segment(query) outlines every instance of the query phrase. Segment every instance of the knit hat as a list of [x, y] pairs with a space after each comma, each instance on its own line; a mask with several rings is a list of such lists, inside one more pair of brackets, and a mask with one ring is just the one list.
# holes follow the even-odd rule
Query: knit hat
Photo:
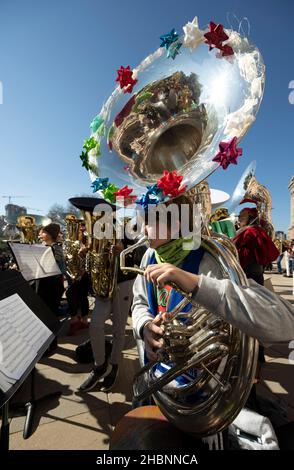
[[56, 240], [60, 232], [60, 225], [56, 223], [50, 223], [42, 228], [42, 231], [45, 232], [52, 237], [53, 241], [57, 241]]

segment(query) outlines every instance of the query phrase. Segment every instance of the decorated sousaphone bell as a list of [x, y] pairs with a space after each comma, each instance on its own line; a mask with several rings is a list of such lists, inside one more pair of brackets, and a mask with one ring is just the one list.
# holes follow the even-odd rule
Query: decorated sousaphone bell
[[[197, 18], [183, 28], [185, 33], [181, 38], [174, 30], [162, 36], [160, 47], [133, 70], [128, 66], [118, 69], [118, 85], [101, 110], [91, 123], [92, 135], [85, 143], [81, 157], [90, 174], [94, 191], [103, 190], [105, 198], [126, 186], [131, 189], [136, 196], [146, 192], [146, 188], [155, 184], [165, 171], [174, 172], [181, 177], [181, 187], [188, 191], [222, 165], [224, 169], [231, 163], [237, 163], [237, 158], [241, 153], [236, 147], [254, 120], [263, 95], [265, 72], [263, 61], [258, 49], [238, 33], [211, 22], [208, 31], [199, 30]], [[166, 191], [163, 195], [164, 200], [174, 196]], [[109, 190], [109, 184], [113, 185], [113, 191]]]

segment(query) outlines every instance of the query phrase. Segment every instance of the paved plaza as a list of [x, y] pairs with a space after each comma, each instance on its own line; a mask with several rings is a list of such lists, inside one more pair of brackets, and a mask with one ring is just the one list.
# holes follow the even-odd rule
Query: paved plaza
[[[85, 364], [77, 364], [75, 357], [75, 347], [87, 338], [87, 331], [83, 330], [75, 336], [62, 335], [59, 339], [59, 344], [56, 354], [43, 360], [37, 366], [37, 396], [57, 391], [62, 392], [60, 397], [42, 401], [38, 408], [34, 425], [34, 431], [30, 439], [24, 440], [22, 434], [24, 423], [24, 416], [16, 416], [11, 419], [10, 434], [10, 448], [27, 450], [56, 449], [86, 449], [99, 450], [108, 449], [110, 437], [114, 427], [124, 414], [131, 410], [132, 390], [132, 377], [139, 367], [137, 353], [132, 334], [131, 319], [129, 319], [126, 334], [125, 346], [120, 366], [119, 378], [112, 392], [106, 393], [95, 391], [81, 395], [76, 389], [87, 376], [90, 366]], [[289, 419], [294, 420], [294, 393], [293, 366], [288, 359], [290, 351], [288, 344], [279, 344], [266, 350], [266, 363], [263, 368], [261, 382], [258, 386], [258, 394], [277, 403], [278, 409], [283, 410], [287, 413]], [[266, 273], [266, 277], [272, 285], [275, 291], [294, 304], [294, 298], [292, 294], [292, 278], [287, 278], [277, 274]], [[28, 382], [18, 394], [15, 399], [23, 402], [28, 394]], [[110, 324], [106, 332], [110, 333]], [[64, 329], [66, 334], [67, 325]]]

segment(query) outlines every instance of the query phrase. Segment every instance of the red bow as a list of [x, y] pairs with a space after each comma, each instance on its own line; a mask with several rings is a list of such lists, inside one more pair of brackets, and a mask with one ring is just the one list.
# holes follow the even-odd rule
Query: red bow
[[206, 39], [205, 43], [209, 45], [209, 50], [212, 50], [213, 48], [217, 48], [222, 51], [222, 56], [227, 56], [235, 54], [231, 46], [222, 44], [225, 40], [229, 39], [229, 36], [225, 33], [223, 29], [223, 25], [210, 22], [209, 26], [210, 30], [209, 32], [204, 34], [204, 36]]
[[184, 192], [186, 188], [186, 186], [180, 188], [182, 180], [183, 180], [183, 176], [177, 174], [176, 170], [169, 172], [166, 170], [164, 170], [163, 175], [157, 182], [157, 187], [163, 191], [163, 195], [165, 196], [170, 195], [171, 197], [175, 197]]
[[118, 190], [119, 191], [114, 192], [114, 195], [117, 197], [129, 197], [133, 190], [126, 185], [125, 186]]
[[133, 203], [134, 203], [137, 198], [137, 196], [130, 196], [131, 192], [132, 194], [133, 189], [129, 188], [126, 184], [125, 186], [118, 190], [119, 191], [114, 192], [114, 195], [118, 198], [124, 198], [124, 206], [127, 206]]
[[116, 82], [119, 82], [121, 89], [124, 88], [124, 93], [131, 93], [133, 90], [133, 86], [137, 83], [137, 79], [133, 79], [132, 74], [133, 76], [133, 72], [128, 65], [125, 69], [122, 65], [117, 71], [118, 75], [117, 74]]
[[219, 147], [220, 150], [218, 154], [214, 157], [212, 161], [219, 162], [223, 169], [227, 169], [227, 168], [230, 164], [234, 164], [237, 165], [237, 158], [242, 155], [243, 152], [241, 148], [237, 148], [237, 137], [234, 137], [231, 141], [227, 142], [220, 142]]

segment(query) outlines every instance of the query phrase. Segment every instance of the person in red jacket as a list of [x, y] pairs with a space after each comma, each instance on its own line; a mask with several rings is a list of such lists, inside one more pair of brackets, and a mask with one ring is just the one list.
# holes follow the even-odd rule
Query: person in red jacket
[[239, 215], [239, 219], [240, 229], [237, 233], [233, 241], [238, 251], [240, 263], [247, 277], [247, 278], [255, 280], [258, 284], [264, 285], [263, 271], [265, 266], [278, 258], [279, 252], [275, 245], [260, 224], [257, 209], [255, 208], [243, 208]]
[[[248, 279], [252, 279], [260, 285], [264, 285], [264, 279], [263, 275], [265, 266], [278, 258], [279, 252], [274, 243], [262, 227], [259, 218], [257, 209], [247, 207], [242, 209], [239, 215], [239, 222], [240, 228], [233, 240], [238, 252], [240, 264]], [[253, 385], [247, 404], [247, 406], [256, 409], [257, 404], [256, 389]], [[264, 347], [260, 344], [258, 358], [259, 365], [256, 378], [258, 382], [260, 376], [260, 365], [265, 362]]]

